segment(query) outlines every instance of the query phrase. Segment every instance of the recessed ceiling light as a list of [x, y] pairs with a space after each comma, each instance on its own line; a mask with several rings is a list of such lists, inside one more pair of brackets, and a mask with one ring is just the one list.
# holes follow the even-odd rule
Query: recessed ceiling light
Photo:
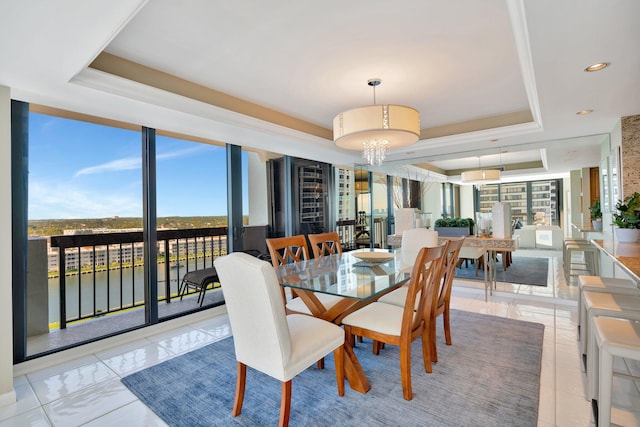
[[588, 72], [592, 72], [599, 71], [609, 66], [611, 64], [607, 62], [602, 62], [600, 63], [596, 63], [589, 66], [584, 69], [584, 71]]
[[584, 115], [592, 113], [595, 110], [590, 109], [587, 109], [583, 110], [576, 112], [577, 115]]
[[500, 140], [496, 138], [497, 139], [490, 139], [490, 142], [496, 142]]

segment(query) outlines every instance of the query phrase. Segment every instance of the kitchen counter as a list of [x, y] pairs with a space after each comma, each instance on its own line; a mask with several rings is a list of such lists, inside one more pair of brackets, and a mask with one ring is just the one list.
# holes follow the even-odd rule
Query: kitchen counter
[[602, 240], [594, 239], [590, 241], [605, 254], [611, 258], [624, 270], [633, 277], [635, 281], [640, 282], [640, 243], [620, 243], [608, 240]]

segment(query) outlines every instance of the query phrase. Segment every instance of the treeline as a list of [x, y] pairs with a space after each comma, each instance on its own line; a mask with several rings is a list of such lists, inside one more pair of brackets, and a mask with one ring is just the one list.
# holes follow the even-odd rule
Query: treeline
[[[142, 218], [130, 217], [112, 217], [110, 218], [66, 219], [58, 219], [30, 220], [28, 224], [28, 237], [62, 235], [65, 230], [104, 229], [142, 229]], [[158, 228], [182, 229], [189, 228], [198, 228], [219, 227], [227, 225], [227, 216], [196, 216], [192, 217], [158, 217], [157, 222]], [[248, 218], [245, 218], [246, 225]]]

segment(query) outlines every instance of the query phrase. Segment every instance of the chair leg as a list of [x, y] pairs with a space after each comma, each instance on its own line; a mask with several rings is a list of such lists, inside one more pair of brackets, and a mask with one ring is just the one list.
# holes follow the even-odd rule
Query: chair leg
[[400, 344], [400, 365], [401, 379], [403, 391], [403, 396], [405, 400], [412, 400], [411, 368], [410, 360], [411, 344], [410, 343], [406, 344]]
[[438, 359], [437, 353], [436, 334], [436, 319], [434, 316], [429, 323], [430, 337], [431, 353], [431, 362], [433, 363], [437, 363]]
[[423, 355], [423, 360], [426, 373], [432, 373], [431, 358], [431, 353], [433, 346], [432, 339], [428, 331], [428, 327], [424, 324], [422, 331], [422, 338], [421, 336]]
[[289, 422], [290, 414], [291, 393], [292, 385], [292, 380], [288, 380], [290, 381], [282, 382], [282, 392], [280, 410], [279, 427], [287, 427]]
[[336, 372], [336, 377], [338, 393], [339, 396], [344, 396], [344, 382], [345, 378], [344, 365], [344, 346], [340, 346], [334, 350], [334, 360]]
[[324, 369], [324, 358], [322, 358], [317, 361], [317, 368], [320, 369]]
[[380, 346], [380, 342], [375, 340], [373, 340], [372, 345], [372, 351], [374, 355], [378, 355], [379, 354]]
[[242, 408], [245, 388], [246, 378], [246, 365], [240, 362], [237, 362], [237, 374], [236, 391], [233, 409], [232, 412], [232, 416], [236, 416], [240, 415]]
[[446, 303], [445, 310], [444, 308], [443, 318], [444, 330], [446, 342], [447, 345], [452, 345], [451, 335], [450, 324], [450, 310], [449, 303]]
[[205, 285], [201, 287], [198, 298], [198, 300], [200, 307], [202, 307], [204, 300], [206, 290], [208, 286], [208, 284], [205, 284]]
[[187, 285], [184, 279], [183, 279], [179, 287], [178, 291], [180, 298], [181, 302], [182, 301], [184, 294], [185, 290], [186, 292]]

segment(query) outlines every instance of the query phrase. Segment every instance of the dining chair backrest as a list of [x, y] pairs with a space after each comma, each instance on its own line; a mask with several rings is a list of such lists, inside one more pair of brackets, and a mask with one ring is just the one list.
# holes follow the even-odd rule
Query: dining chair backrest
[[408, 264], [412, 264], [418, 253], [423, 247], [433, 247], [438, 246], [438, 233], [433, 230], [429, 230], [425, 228], [412, 228], [404, 231], [402, 235], [401, 252], [404, 262]]
[[215, 259], [214, 264], [219, 277], [232, 331], [237, 360], [260, 371], [277, 378], [284, 376], [283, 369], [291, 355], [291, 339], [279, 283], [273, 265], [245, 253], [237, 252]]
[[409, 282], [404, 308], [402, 324], [402, 335], [411, 336], [411, 332], [419, 328], [424, 318], [419, 314], [426, 312], [425, 304], [430, 300], [427, 296], [433, 298], [434, 288], [438, 286], [436, 282], [441, 277], [442, 265], [447, 244], [446, 243], [433, 247], [423, 247], [418, 253], [416, 257]]
[[449, 244], [448, 244], [442, 268], [443, 270], [441, 283], [438, 294], [436, 306], [443, 306], [450, 298], [452, 289], [452, 285], [459, 254], [464, 242], [464, 237], [460, 238], [455, 238], [449, 239]]
[[293, 262], [297, 262], [309, 259], [309, 254], [306, 239], [304, 235], [296, 235], [296, 236], [266, 239], [266, 243], [271, 257], [272, 265], [275, 267]]
[[343, 253], [338, 233], [334, 231], [334, 232], [321, 233], [317, 234], [309, 234], [308, 237], [314, 257], [317, 258], [324, 256]]

